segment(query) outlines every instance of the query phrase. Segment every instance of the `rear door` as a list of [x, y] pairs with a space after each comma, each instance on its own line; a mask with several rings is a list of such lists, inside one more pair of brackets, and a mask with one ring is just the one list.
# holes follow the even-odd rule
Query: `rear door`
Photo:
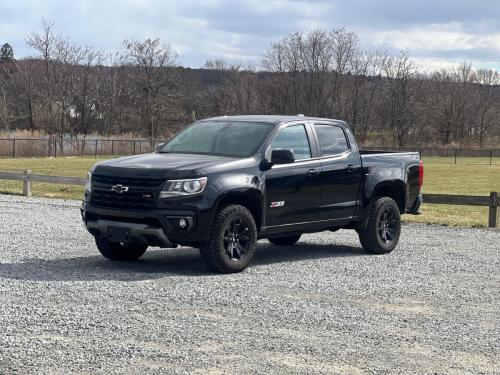
[[353, 217], [356, 209], [358, 192], [361, 179], [361, 162], [358, 152], [353, 152], [346, 133], [342, 126], [331, 123], [313, 122], [313, 126], [316, 136], [321, 162], [320, 185], [321, 183], [320, 214], [320, 220], [344, 219]]
[[315, 221], [319, 219], [320, 191], [319, 179], [321, 166], [321, 161], [317, 158], [314, 140], [309, 124], [303, 123], [285, 124], [273, 138], [266, 152], [266, 158], [270, 160], [271, 150], [276, 149], [289, 149], [293, 151], [295, 156], [295, 163], [276, 165], [266, 172], [266, 226], [276, 226]]

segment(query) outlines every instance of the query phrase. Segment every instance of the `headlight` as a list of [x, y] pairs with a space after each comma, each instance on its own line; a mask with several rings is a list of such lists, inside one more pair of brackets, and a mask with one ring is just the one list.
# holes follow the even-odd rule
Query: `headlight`
[[177, 196], [198, 194], [204, 191], [207, 181], [206, 176], [201, 178], [194, 179], [174, 180], [169, 180], [164, 184], [160, 193], [160, 198], [165, 198]]
[[90, 192], [92, 191], [92, 186], [91, 182], [92, 178], [92, 173], [90, 172], [88, 172], [87, 182], [85, 186], [85, 191]]

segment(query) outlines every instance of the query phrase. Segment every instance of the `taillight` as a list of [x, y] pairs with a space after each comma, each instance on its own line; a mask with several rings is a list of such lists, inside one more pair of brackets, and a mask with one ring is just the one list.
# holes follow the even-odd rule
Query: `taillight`
[[419, 188], [421, 188], [423, 184], [424, 180], [424, 167], [423, 162], [424, 161], [420, 160], [419, 165], [419, 175], [418, 184]]

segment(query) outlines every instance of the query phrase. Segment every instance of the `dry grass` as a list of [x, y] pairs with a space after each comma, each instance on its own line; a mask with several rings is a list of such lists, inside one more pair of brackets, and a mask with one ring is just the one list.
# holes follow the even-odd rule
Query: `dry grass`
[[[126, 155], [137, 153], [150, 152], [154, 146], [134, 133], [127, 133], [119, 135], [106, 137], [98, 134], [79, 135], [71, 138], [67, 138], [54, 144], [54, 140], [49, 138], [45, 133], [38, 131], [23, 131], [19, 130], [14, 132], [0, 132], [0, 157], [12, 157], [13, 153], [18, 157], [63, 156], [86, 156], [105, 155]], [[57, 146], [57, 150], [53, 149]]]
[[[424, 158], [425, 168], [425, 179], [423, 193], [461, 194], [468, 195], [489, 195], [490, 191], [500, 191], [500, 163], [489, 165], [489, 160], [471, 159], [461, 160], [461, 164], [450, 164], [446, 158]], [[107, 158], [81, 157], [69, 157], [67, 158], [34, 158], [0, 159], [0, 171], [22, 171], [29, 168], [34, 172], [57, 175], [85, 177], [92, 164]], [[408, 222], [423, 222], [447, 225], [482, 226], [487, 226], [488, 207], [436, 205], [423, 205], [423, 214], [418, 216], [405, 215], [404, 220]], [[83, 187], [33, 183], [34, 194], [38, 196], [63, 198], [80, 199], [83, 192]], [[15, 194], [21, 194], [22, 186], [21, 182], [0, 180], [0, 193]]]

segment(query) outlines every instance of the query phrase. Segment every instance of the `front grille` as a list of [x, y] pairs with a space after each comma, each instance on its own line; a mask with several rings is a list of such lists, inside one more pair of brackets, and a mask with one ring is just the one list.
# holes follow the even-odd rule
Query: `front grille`
[[94, 206], [101, 207], [128, 209], [153, 209], [155, 206], [155, 194], [137, 191], [130, 191], [120, 194], [112, 191], [98, 190], [97, 189], [92, 192], [92, 197], [91, 201]]
[[116, 185], [120, 185], [139, 188], [142, 189], [155, 189], [160, 187], [165, 180], [163, 179], [136, 178], [124, 177], [115, 177], [94, 175], [92, 177], [92, 183], [97, 186], [102, 185], [110, 187]]
[[[123, 209], [146, 210], [155, 208], [155, 200], [164, 181], [165, 180], [143, 178], [115, 177], [94, 175], [92, 178], [92, 191], [91, 202], [94, 206], [99, 207]], [[121, 187], [127, 187], [129, 191], [124, 191], [120, 193], [112, 191], [112, 186], [121, 185]]]

